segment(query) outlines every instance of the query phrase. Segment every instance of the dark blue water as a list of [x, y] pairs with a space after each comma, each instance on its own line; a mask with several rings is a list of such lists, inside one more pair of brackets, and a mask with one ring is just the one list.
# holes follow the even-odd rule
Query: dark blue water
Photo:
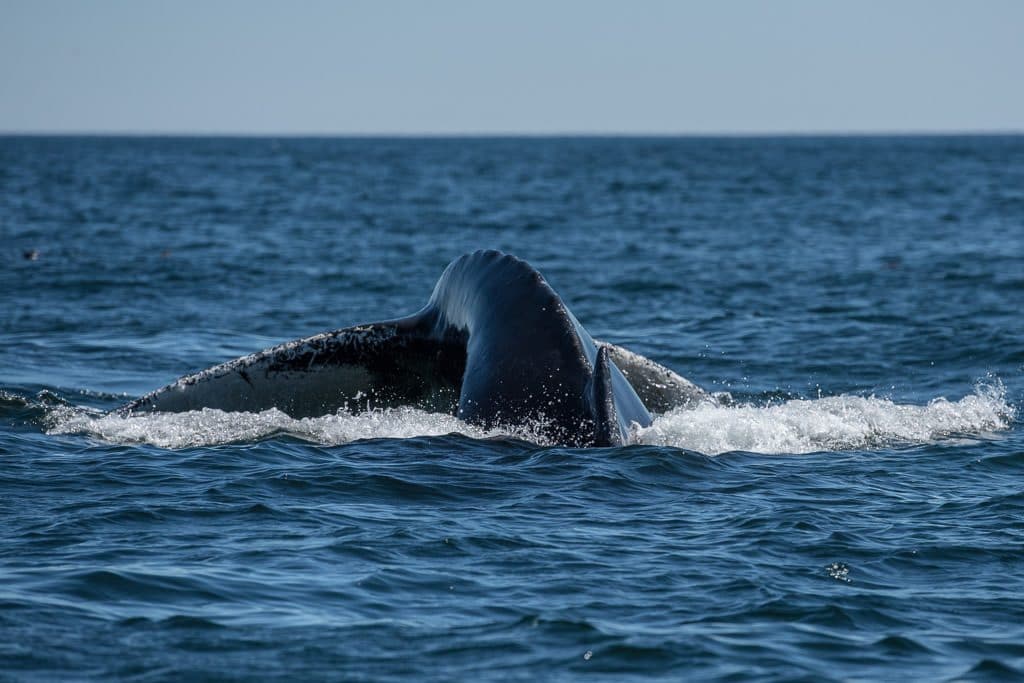
[[[1024, 144], [1022, 137], [868, 138], [766, 139], [204, 139], [0, 138], [0, 678], [15, 680], [704, 680], [1004, 679], [1024, 676], [1024, 433], [1017, 407], [1024, 395]], [[487, 431], [411, 408], [294, 420], [277, 411], [105, 417], [102, 412], [196, 369], [289, 339], [416, 311], [449, 260], [483, 246], [510, 251], [538, 267], [592, 334], [654, 358], [734, 403], [666, 413], [625, 448], [576, 450], [529, 442], [520, 432]]]

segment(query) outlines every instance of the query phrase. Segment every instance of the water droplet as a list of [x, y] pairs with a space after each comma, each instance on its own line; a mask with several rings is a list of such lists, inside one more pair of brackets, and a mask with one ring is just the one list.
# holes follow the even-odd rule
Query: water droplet
[[826, 567], [826, 572], [830, 578], [848, 583], [852, 582], [849, 576], [849, 566], [839, 562], [834, 562]]

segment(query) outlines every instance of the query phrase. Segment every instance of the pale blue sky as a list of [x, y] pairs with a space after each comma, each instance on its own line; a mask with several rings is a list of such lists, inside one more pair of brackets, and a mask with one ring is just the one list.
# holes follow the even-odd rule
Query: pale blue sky
[[740, 133], [894, 131], [1024, 131], [1024, 0], [807, 1], [611, 2], [576, 0], [345, 2], [308, 1], [0, 0], [0, 131], [338, 134], [343, 133]]

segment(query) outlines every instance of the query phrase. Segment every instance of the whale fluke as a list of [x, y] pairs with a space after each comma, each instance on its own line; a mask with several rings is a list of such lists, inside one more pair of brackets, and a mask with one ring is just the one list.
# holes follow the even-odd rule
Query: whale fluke
[[260, 411], [275, 407], [296, 418], [403, 405], [454, 414], [467, 421], [487, 426], [533, 424], [552, 442], [575, 446], [604, 446], [628, 443], [633, 423], [646, 427], [652, 420], [649, 409], [660, 412], [708, 397], [703, 390], [661, 365], [615, 345], [594, 341], [542, 276], [525, 261], [496, 251], [477, 251], [454, 260], [443, 273], [424, 309], [408, 317], [336, 330], [292, 341], [191, 374], [119, 408], [122, 414], [149, 411], [178, 412], [210, 408], [232, 411]]

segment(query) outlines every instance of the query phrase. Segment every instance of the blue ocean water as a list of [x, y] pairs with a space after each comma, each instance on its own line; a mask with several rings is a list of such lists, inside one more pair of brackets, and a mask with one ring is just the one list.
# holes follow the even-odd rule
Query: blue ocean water
[[[1024, 137], [365, 139], [0, 137], [0, 680], [784, 680], [1001, 680], [1024, 676], [1024, 434], [1019, 408], [1024, 391]], [[731, 403], [663, 414], [627, 448], [577, 450], [530, 442], [528, 432], [485, 430], [411, 408], [296, 420], [276, 411], [109, 417], [102, 413], [193, 370], [297, 337], [416, 311], [449, 260], [480, 247], [516, 253], [539, 269], [593, 335], [650, 356], [712, 391], [729, 393]]]

